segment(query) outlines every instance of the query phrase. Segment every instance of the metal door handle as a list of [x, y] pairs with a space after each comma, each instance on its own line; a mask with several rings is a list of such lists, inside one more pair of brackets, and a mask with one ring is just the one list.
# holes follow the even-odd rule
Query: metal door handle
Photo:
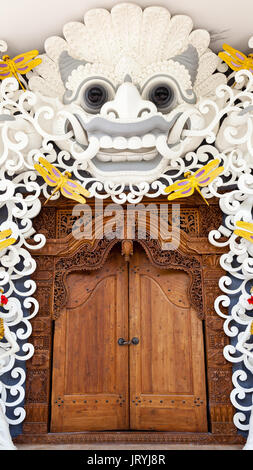
[[125, 341], [125, 339], [124, 338], [120, 338], [118, 339], [118, 343], [121, 347], [123, 345], [127, 345], [131, 344], [131, 341]]
[[139, 338], [135, 337], [133, 337], [131, 341], [131, 342], [133, 345], [137, 345], [139, 342]]
[[137, 345], [139, 343], [139, 339], [137, 337], [133, 337], [130, 341], [125, 341], [125, 339], [124, 338], [120, 338], [118, 339], [118, 343], [120, 346], [125, 345], [131, 345], [129, 344]]

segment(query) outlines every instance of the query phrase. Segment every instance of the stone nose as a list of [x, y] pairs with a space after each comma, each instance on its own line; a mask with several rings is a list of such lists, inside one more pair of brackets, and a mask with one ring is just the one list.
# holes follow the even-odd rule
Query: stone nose
[[101, 109], [101, 116], [125, 120], [131, 120], [154, 114], [157, 112], [157, 108], [152, 102], [147, 100], [143, 100], [136, 86], [132, 83], [128, 82], [123, 82], [118, 88], [114, 100], [105, 103]]

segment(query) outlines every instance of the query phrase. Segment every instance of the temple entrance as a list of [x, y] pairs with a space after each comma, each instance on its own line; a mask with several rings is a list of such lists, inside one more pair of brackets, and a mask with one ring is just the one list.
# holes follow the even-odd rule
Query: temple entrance
[[191, 278], [188, 272], [178, 269], [161, 269], [151, 264], [141, 246], [136, 244], [133, 255], [127, 263], [120, 252], [120, 245], [114, 246], [103, 268], [94, 271], [72, 270], [66, 277], [67, 301], [55, 323], [53, 350], [53, 359], [51, 432], [103, 431], [108, 430], [142, 430], [192, 432], [207, 432], [206, 384], [202, 321], [190, 302], [190, 290]]
[[[103, 441], [156, 442], [237, 443], [244, 442], [237, 432], [233, 420], [234, 410], [230, 400], [232, 367], [223, 356], [223, 347], [230, 342], [223, 330], [223, 321], [214, 310], [214, 301], [220, 295], [219, 280], [224, 273], [219, 261], [224, 250], [213, 246], [208, 241], [208, 234], [221, 220], [222, 215], [217, 202], [213, 198], [207, 213], [206, 204], [198, 197], [191, 197], [180, 206], [180, 245], [178, 250], [162, 250], [160, 241], [149, 236], [149, 220], [147, 216], [147, 237], [142, 239], [124, 240], [100, 238], [76, 240], [71, 233], [75, 218], [72, 212], [73, 204], [62, 199], [48, 202], [34, 222], [36, 232], [45, 234], [47, 242], [44, 248], [32, 253], [38, 267], [32, 275], [37, 287], [35, 297], [39, 304], [39, 312], [31, 321], [33, 330], [31, 340], [35, 350], [33, 357], [27, 361], [26, 400], [26, 419], [23, 425], [23, 434], [17, 438], [19, 442], [84, 442]], [[159, 210], [171, 217], [171, 207], [165, 197]], [[120, 338], [132, 343], [119, 345]], [[90, 201], [93, 214], [95, 202]]]

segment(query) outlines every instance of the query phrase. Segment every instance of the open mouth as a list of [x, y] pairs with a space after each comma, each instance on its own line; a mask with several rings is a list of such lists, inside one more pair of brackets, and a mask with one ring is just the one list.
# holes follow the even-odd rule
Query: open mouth
[[185, 140], [184, 131], [191, 128], [190, 112], [175, 112], [165, 119], [162, 114], [158, 114], [131, 122], [120, 122], [119, 120], [107, 119], [101, 116], [89, 118], [84, 113], [75, 113], [70, 123], [74, 136], [71, 146], [71, 152], [75, 159], [82, 163], [87, 162], [87, 169], [93, 175], [101, 179], [105, 178], [113, 181], [130, 178], [132, 182], [144, 180], [145, 174], [145, 181], [151, 181], [167, 168], [170, 161], [181, 155]]

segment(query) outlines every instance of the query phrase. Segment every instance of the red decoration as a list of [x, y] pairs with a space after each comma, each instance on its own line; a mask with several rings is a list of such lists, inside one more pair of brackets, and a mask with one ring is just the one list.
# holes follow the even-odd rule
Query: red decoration
[[1, 295], [1, 305], [6, 305], [8, 302], [8, 298], [5, 297], [7, 296]]

